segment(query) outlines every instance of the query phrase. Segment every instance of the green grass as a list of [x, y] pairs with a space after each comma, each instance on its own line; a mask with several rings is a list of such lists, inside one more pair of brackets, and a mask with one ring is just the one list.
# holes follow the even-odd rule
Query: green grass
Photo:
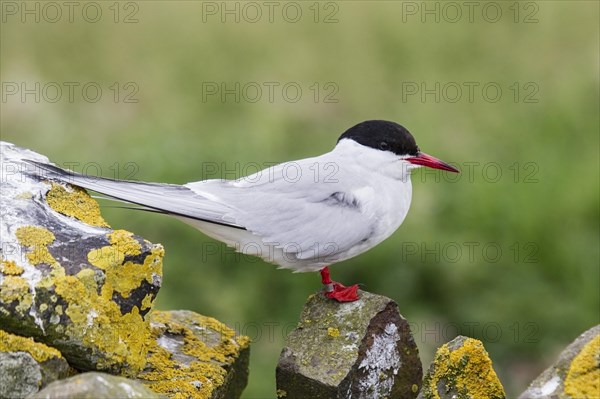
[[[343, 130], [362, 120], [379, 118], [397, 121], [409, 128], [424, 151], [461, 166], [464, 172], [457, 181], [423, 171], [415, 172], [412, 209], [400, 230], [375, 250], [332, 268], [333, 277], [344, 282], [362, 282], [369, 291], [392, 297], [413, 324], [425, 367], [436, 348], [459, 333], [482, 339], [510, 396], [515, 396], [577, 335], [598, 322], [599, 286], [599, 155], [598, 2], [538, 2], [537, 23], [514, 23], [509, 3], [501, 3], [505, 15], [496, 23], [485, 22], [480, 12], [452, 23], [403, 14], [402, 2], [338, 2], [337, 23], [314, 23], [310, 3], [299, 3], [305, 16], [297, 23], [289, 23], [275, 13], [274, 22], [220, 22], [217, 16], [203, 20], [202, 2], [138, 2], [137, 24], [113, 23], [110, 3], [102, 3], [103, 19], [92, 25], [76, 14], [74, 23], [23, 22], [11, 16], [1, 25], [0, 61], [3, 96], [0, 124], [2, 139], [39, 151], [58, 163], [79, 162], [78, 169], [95, 161], [104, 175], [125, 177], [136, 164], [134, 179], [180, 183], [202, 179], [213, 165], [241, 176], [245, 166], [312, 156], [330, 150]], [[254, 337], [247, 398], [273, 397], [275, 365], [287, 331], [294, 326], [307, 295], [320, 288], [317, 274], [294, 274], [246, 257], [210, 254], [216, 244], [189, 227], [165, 217], [107, 208], [105, 212], [112, 226], [129, 229], [166, 247], [164, 284], [157, 301], [160, 309], [190, 309], [219, 319]], [[70, 103], [66, 91], [57, 103], [47, 101], [50, 91], [37, 102], [32, 96], [6, 95], [7, 84], [33, 83], [97, 82], [104, 91], [99, 102], [85, 102], [79, 89]], [[263, 87], [263, 96], [256, 102], [207, 95], [203, 90], [213, 82]], [[437, 103], [433, 95], [408, 95], [406, 90], [424, 83], [429, 87], [448, 85]], [[304, 90], [298, 102], [286, 101], [280, 89], [291, 81]], [[486, 84], [502, 88], [502, 96], [496, 103], [485, 99], [481, 90]], [[454, 82], [463, 89], [463, 98], [452, 103]], [[278, 82], [271, 103], [264, 82]], [[478, 85], [471, 103], [464, 81]], [[334, 9], [321, 2], [319, 19]], [[135, 104], [123, 100], [136, 87]], [[113, 82], [119, 83], [118, 102], [114, 100]], [[535, 9], [521, 8], [520, 20]], [[323, 102], [331, 93], [338, 102]]]

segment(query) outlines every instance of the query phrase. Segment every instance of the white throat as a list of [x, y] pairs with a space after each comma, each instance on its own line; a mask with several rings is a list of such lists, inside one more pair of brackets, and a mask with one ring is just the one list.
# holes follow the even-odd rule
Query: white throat
[[373, 171], [385, 177], [406, 182], [410, 185], [410, 171], [415, 168], [419, 165], [414, 165], [405, 160], [407, 156], [402, 157], [395, 154], [390, 151], [383, 151], [362, 145], [353, 140], [343, 138], [331, 152], [337, 156], [349, 159], [345, 162], [353, 162], [368, 170]]

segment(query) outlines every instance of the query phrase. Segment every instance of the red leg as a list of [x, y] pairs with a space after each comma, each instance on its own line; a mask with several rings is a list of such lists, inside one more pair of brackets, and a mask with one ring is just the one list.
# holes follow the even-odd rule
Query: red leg
[[354, 285], [347, 287], [339, 283], [331, 281], [330, 274], [328, 267], [324, 267], [320, 272], [321, 273], [322, 283], [325, 286], [324, 295], [329, 298], [337, 300], [339, 302], [350, 302], [355, 301], [359, 299], [358, 294], [357, 296], [358, 285]]

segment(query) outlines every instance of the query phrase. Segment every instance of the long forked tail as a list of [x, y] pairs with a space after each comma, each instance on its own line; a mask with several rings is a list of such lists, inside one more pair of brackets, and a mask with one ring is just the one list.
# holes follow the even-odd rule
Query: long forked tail
[[202, 221], [238, 228], [242, 227], [224, 220], [224, 216], [230, 210], [226, 205], [208, 199], [195, 193], [187, 187], [180, 185], [131, 181], [84, 175], [49, 164], [30, 160], [25, 160], [36, 167], [32, 174], [40, 178], [54, 180], [85, 188], [119, 200], [142, 206], [149, 210]]

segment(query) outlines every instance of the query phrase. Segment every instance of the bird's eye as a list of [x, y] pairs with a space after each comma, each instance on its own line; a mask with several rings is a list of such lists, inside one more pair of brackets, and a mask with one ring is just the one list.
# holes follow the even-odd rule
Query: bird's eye
[[384, 141], [380, 143], [379, 148], [382, 150], [389, 150], [389, 144], [386, 142]]

